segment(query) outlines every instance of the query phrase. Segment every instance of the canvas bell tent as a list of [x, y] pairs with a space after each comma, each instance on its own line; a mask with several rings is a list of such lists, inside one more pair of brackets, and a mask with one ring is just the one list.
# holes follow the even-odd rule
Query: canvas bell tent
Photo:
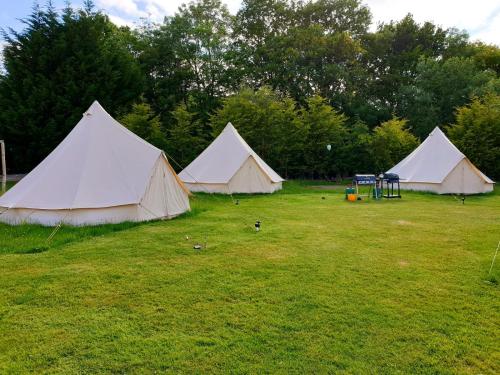
[[27, 222], [54, 225], [61, 223], [76, 225], [115, 223], [126, 221], [143, 221], [161, 218], [171, 218], [189, 210], [189, 192], [173, 170], [162, 151], [143, 140], [118, 123], [95, 101], [68, 136], [34, 169], [16, 185], [0, 198], [0, 220], [12, 224]]
[[283, 179], [256, 154], [239, 134], [232, 124], [228, 123], [220, 135], [192, 162], [178, 175], [191, 191], [229, 194], [234, 193], [271, 193], [282, 188]]
[[477, 169], [456, 147], [437, 126], [423, 142], [413, 152], [387, 172], [398, 174], [401, 180], [401, 188], [409, 190], [428, 191], [440, 194], [473, 194], [489, 192], [493, 190], [494, 182]]

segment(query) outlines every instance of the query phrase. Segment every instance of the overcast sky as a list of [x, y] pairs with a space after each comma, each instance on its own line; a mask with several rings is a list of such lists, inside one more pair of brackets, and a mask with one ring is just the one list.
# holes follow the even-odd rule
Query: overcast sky
[[[373, 29], [378, 22], [402, 19], [407, 13], [412, 13], [418, 22], [431, 21], [446, 28], [451, 27], [467, 30], [473, 40], [479, 39], [488, 43], [493, 43], [500, 46], [500, 0], [477, 0], [473, 1], [465, 0], [364, 0], [363, 2], [370, 7], [373, 15]], [[164, 15], [172, 15], [184, 0], [94, 0], [97, 7], [108, 13], [113, 21], [118, 24], [132, 25], [142, 17], [149, 17], [155, 21], [161, 21]], [[0, 0], [0, 27], [4, 28], [11, 27], [17, 30], [22, 29], [22, 24], [18, 21], [30, 13], [34, 0]], [[241, 4], [241, 0], [222, 0], [234, 14]], [[64, 5], [64, 0], [52, 0], [56, 7], [61, 9]], [[71, 3], [76, 7], [81, 5], [84, 0], [72, 0]], [[44, 4], [46, 0], [39, 0], [39, 3]]]

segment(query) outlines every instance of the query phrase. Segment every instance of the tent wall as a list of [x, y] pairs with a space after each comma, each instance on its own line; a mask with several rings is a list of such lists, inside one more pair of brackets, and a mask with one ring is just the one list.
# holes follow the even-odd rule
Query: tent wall
[[490, 192], [494, 187], [494, 182], [475, 167], [466, 157], [446, 136], [437, 126], [422, 143], [411, 153], [387, 172], [399, 174], [401, 181], [401, 187], [408, 190], [427, 191], [443, 194], [476, 194]]
[[61, 221], [65, 224], [78, 226], [85, 225], [93, 225], [109, 223], [117, 223], [127, 221], [139, 221], [139, 217], [149, 215], [150, 214], [137, 205], [127, 205], [121, 206], [102, 208], [77, 209], [71, 210], [44, 210], [38, 209], [16, 208], [9, 209], [0, 216], [0, 221], [10, 224], [32, 223], [50, 226], [58, 225]]
[[464, 158], [445, 178], [442, 183], [401, 182], [401, 188], [406, 190], [423, 191], [433, 192], [439, 194], [476, 194], [492, 192], [495, 184], [485, 181], [468, 159]]
[[272, 182], [268, 176], [264, 173], [253, 157], [248, 157], [248, 158], [228, 183], [185, 183], [188, 189], [194, 192], [219, 193], [223, 194], [238, 193], [272, 193], [282, 188], [282, 182]]
[[230, 194], [230, 192], [227, 184], [223, 184], [203, 183], [190, 183], [184, 182], [185, 186], [192, 192], [214, 193], [229, 194]]
[[440, 184], [434, 183], [429, 183], [409, 182], [405, 182], [401, 181], [400, 184], [401, 189], [404, 190], [416, 191], [431, 192], [435, 193], [440, 194]]
[[230, 184], [222, 184], [200, 183], [185, 183], [186, 187], [192, 192], [215, 193], [225, 194], [240, 193], [247, 193], [251, 194], [264, 193], [272, 193], [282, 189], [282, 181], [277, 183], [272, 183], [268, 191], [231, 191], [229, 185]]
[[[65, 224], [78, 226], [85, 225], [92, 225], [130, 221], [145, 221], [162, 218], [172, 218], [190, 209], [188, 193], [179, 182], [164, 157], [160, 156], [153, 169], [150, 181], [139, 204], [126, 205], [102, 208], [92, 208], [52, 210], [21, 208], [11, 208], [0, 215], [0, 221], [11, 224], [34, 223], [49, 226], [58, 225], [61, 221]], [[0, 208], [1, 213], [5, 208]]]

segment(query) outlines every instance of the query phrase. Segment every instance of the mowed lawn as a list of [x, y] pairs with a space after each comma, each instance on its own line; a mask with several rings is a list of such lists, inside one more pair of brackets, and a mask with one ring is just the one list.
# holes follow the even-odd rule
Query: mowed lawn
[[[171, 221], [86, 228], [61, 227], [50, 244], [45, 241], [53, 229], [34, 226], [11, 227], [0, 224], [0, 373], [103, 373], [146, 373], [163, 372], [188, 373], [451, 373], [489, 374], [500, 373], [500, 257], [491, 275], [487, 275], [500, 235], [500, 193], [470, 197], [463, 204], [451, 196], [403, 193], [403, 200], [349, 203], [343, 200], [342, 190], [315, 190], [303, 183], [289, 182], [284, 191], [273, 195], [238, 196], [239, 204], [224, 196], [195, 195], [191, 201], [193, 212]], [[256, 233], [253, 227], [256, 220], [262, 221], [262, 232]], [[207, 246], [199, 252], [192, 248], [196, 242]]]

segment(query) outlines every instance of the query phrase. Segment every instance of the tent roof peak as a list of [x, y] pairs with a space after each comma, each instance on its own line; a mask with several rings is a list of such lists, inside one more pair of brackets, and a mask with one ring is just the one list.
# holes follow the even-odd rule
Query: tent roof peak
[[100, 112], [103, 113], [105, 113], [109, 115], [106, 111], [100, 104], [97, 100], [94, 100], [92, 104], [89, 107], [84, 113], [83, 116], [90, 116]]

